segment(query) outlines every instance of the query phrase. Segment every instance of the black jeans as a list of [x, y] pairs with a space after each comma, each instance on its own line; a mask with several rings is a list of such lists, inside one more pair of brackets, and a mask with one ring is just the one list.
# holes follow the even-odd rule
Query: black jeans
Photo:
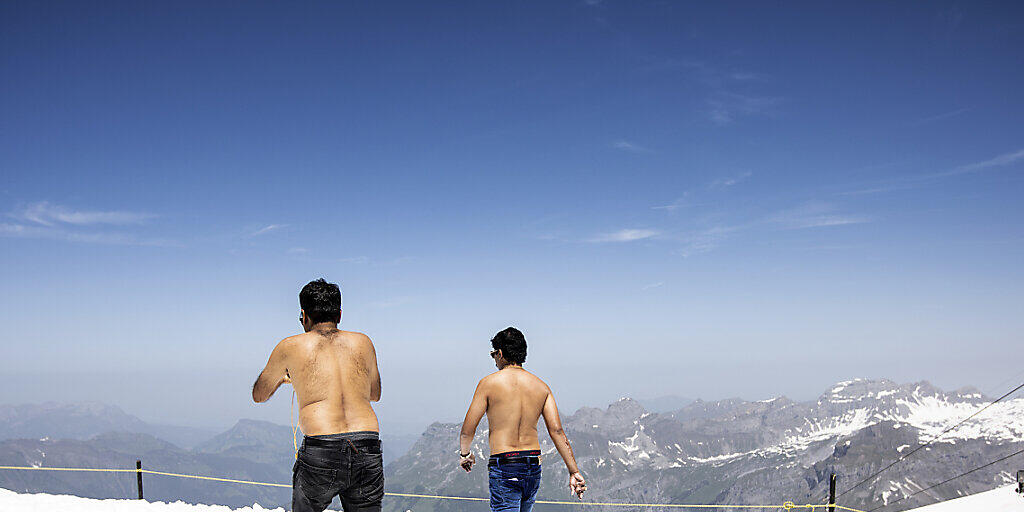
[[321, 512], [329, 506], [335, 495], [339, 496], [345, 512], [380, 512], [384, 490], [384, 481], [381, 444], [377, 432], [352, 432], [322, 436], [305, 436], [293, 469], [293, 489], [292, 512]]

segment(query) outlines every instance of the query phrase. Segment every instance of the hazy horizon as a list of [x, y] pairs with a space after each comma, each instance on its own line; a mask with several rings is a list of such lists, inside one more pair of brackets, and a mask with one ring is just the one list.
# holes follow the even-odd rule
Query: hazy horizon
[[[85, 396], [79, 399], [42, 398], [35, 400], [23, 400], [19, 402], [0, 399], [0, 405], [6, 406], [25, 405], [37, 405], [45, 403], [78, 404], [86, 402], [95, 402], [116, 406], [128, 414], [152, 424], [182, 426], [218, 431], [227, 430], [240, 420], [255, 419], [282, 425], [289, 425], [291, 388], [283, 385], [268, 405], [242, 408], [236, 404], [232, 407], [226, 407], [223, 414], [199, 417], [183, 421], [181, 416], [164, 413], [158, 404], [136, 403], [122, 403]], [[385, 402], [372, 404], [380, 417], [382, 433], [401, 436], [418, 435], [433, 422], [450, 423], [461, 422], [467, 404], [451, 401], [442, 408], [444, 412], [435, 417], [430, 416], [430, 411], [423, 408], [410, 409], [390, 406]], [[649, 396], [634, 396], [623, 394], [589, 402], [561, 401], [560, 412], [564, 415], [570, 415], [585, 407], [604, 408], [623, 398], [633, 399], [652, 412], [667, 412], [666, 408], [649, 407], [650, 402], [665, 399], [674, 402], [700, 400], [707, 402], [737, 398], [751, 402], [784, 396], [797, 402], [810, 402], [827, 392], [837, 380], [814, 392], [797, 395], [777, 394], [770, 396], [753, 397], [734, 395], [710, 397], [671, 395]], [[986, 388], [969, 384], [952, 387], [941, 385], [931, 379], [919, 379], [908, 381], [889, 379], [899, 384], [927, 381], [948, 392], [967, 387], [977, 388], [990, 398], [1000, 395], [1018, 384], [1016, 380], [1023, 372], [1019, 372], [1015, 375], [993, 377]], [[229, 416], [233, 411], [241, 411], [238, 417]], [[847, 380], [859, 379], [865, 377], [855, 377]]]

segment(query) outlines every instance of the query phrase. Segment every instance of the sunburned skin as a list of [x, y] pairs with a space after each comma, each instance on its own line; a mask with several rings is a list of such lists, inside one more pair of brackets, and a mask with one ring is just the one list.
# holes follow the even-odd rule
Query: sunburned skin
[[291, 383], [296, 393], [299, 406], [299, 425], [305, 435], [321, 435], [360, 431], [379, 431], [378, 419], [369, 402], [380, 401], [381, 390], [375, 350], [372, 342], [365, 334], [339, 330], [332, 324], [315, 324], [308, 332], [283, 339], [273, 351], [266, 366], [253, 386], [253, 400], [258, 403], [267, 401], [282, 383]]

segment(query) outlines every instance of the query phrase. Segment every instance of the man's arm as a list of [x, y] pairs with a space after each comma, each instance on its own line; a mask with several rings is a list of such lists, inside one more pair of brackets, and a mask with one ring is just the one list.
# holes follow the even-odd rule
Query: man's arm
[[487, 409], [487, 394], [484, 380], [480, 380], [476, 389], [462, 426], [460, 434], [460, 454], [469, 454], [462, 458], [461, 465], [467, 472], [471, 470], [472, 466], [475, 462], [475, 458], [471, 451], [471, 446], [478, 425]]
[[581, 499], [586, 487], [585, 481], [579, 471], [572, 448], [562, 426], [553, 394], [549, 391], [542, 410], [543, 417], [549, 434], [563, 460], [566, 465], [570, 478], [570, 490]]
[[286, 365], [286, 350], [284, 346], [288, 340], [281, 341], [273, 350], [266, 366], [257, 379], [253, 386], [252, 395], [254, 402], [259, 403], [265, 402], [271, 397], [281, 384], [286, 383], [290, 383], [290, 379]]
[[370, 395], [370, 401], [377, 402], [381, 400], [381, 380], [374, 345], [368, 336], [366, 339], [369, 344], [369, 361]]

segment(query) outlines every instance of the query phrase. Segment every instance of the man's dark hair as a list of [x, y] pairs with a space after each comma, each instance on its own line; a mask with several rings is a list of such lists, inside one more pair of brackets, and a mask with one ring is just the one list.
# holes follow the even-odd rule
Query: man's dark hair
[[310, 282], [303, 287], [299, 295], [300, 306], [309, 320], [314, 324], [325, 322], [332, 322], [336, 323], [340, 322], [341, 293], [337, 284], [327, 282], [322, 278]]
[[497, 333], [491, 340], [493, 349], [500, 349], [504, 359], [510, 363], [522, 365], [525, 362], [527, 354], [527, 344], [523, 333], [514, 327], [509, 327]]

